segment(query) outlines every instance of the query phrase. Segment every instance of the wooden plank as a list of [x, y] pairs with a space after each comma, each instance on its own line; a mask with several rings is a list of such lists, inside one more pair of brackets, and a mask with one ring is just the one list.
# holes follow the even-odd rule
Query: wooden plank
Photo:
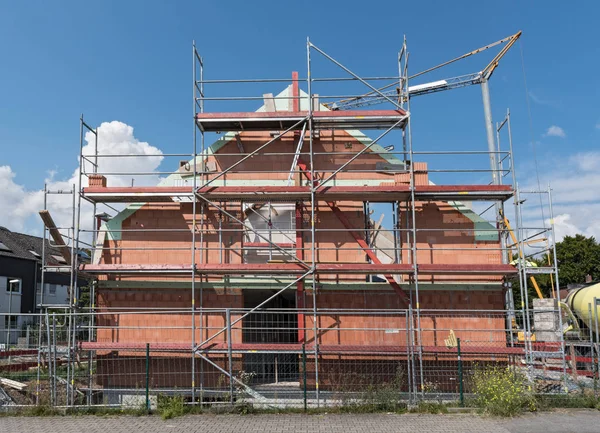
[[62, 256], [69, 265], [72, 263], [72, 259], [70, 250], [53, 220], [48, 210], [40, 210], [39, 214], [45, 225], [48, 229], [51, 236], [55, 244], [60, 252]]
[[17, 390], [21, 391], [27, 387], [27, 384], [4, 378], [0, 378], [0, 384], [10, 387]]
[[375, 244], [376, 238], [381, 228], [383, 219], [384, 219], [384, 215], [383, 212], [380, 216], [379, 220], [374, 224], [374, 229], [371, 235], [370, 243], [370, 247], [373, 247]]
[[100, 264], [102, 256], [107, 230], [100, 230], [96, 239], [95, 246], [94, 250], [92, 254], [92, 264]]

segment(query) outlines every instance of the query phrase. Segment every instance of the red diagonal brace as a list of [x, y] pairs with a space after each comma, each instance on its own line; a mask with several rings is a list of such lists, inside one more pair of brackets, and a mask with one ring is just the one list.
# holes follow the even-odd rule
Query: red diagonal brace
[[[374, 264], [382, 264], [382, 263], [364, 239], [352, 225], [341, 210], [336, 206], [334, 202], [327, 202], [328, 205], [340, 221], [353, 237], [359, 245], [372, 261]], [[410, 301], [406, 294], [395, 280], [391, 274], [384, 274], [384, 276], [390, 285], [398, 295], [405, 305], [409, 307]], [[305, 163], [299, 160], [297, 164], [309, 181], [312, 181], [312, 177]]]
[[[374, 251], [369, 246], [365, 240], [351, 224], [342, 211], [336, 206], [334, 202], [327, 202], [328, 205], [340, 221], [353, 237], [359, 245], [371, 260], [374, 264], [382, 264]], [[409, 298], [399, 285], [390, 274], [385, 274], [384, 276], [390, 285], [400, 297], [407, 307], [409, 304]]]

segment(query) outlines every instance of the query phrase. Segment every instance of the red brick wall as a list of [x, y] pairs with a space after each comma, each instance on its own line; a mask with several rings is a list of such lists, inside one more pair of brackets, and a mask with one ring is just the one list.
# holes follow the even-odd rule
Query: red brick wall
[[[152, 313], [152, 309], [191, 309], [191, 294], [189, 290], [171, 291], [167, 289], [159, 293], [141, 290], [135, 291], [104, 290], [98, 293], [98, 307], [99, 313], [96, 318], [98, 327], [97, 342], [180, 343], [191, 344], [191, 313], [187, 311], [164, 314], [157, 312]], [[201, 323], [199, 313], [195, 314], [196, 329], [195, 342], [199, 343], [220, 331], [226, 324], [225, 311], [204, 312]], [[223, 294], [217, 294], [213, 289], [203, 289], [203, 306], [207, 308], [243, 308], [242, 292], [230, 290]], [[232, 342], [237, 343], [242, 341], [240, 325], [232, 330]], [[212, 341], [219, 342], [226, 341], [226, 333], [222, 333]], [[148, 309], [140, 314], [132, 312], [132, 307]], [[196, 307], [200, 306], [199, 290], [196, 296]], [[239, 315], [232, 314], [231, 318], [233, 322]]]
[[[382, 311], [394, 309], [405, 310], [395, 292], [361, 292], [320, 291], [317, 296], [317, 306], [322, 309], [347, 310], [358, 310], [350, 314], [318, 314], [319, 343], [325, 345], [352, 345], [403, 346], [407, 344], [407, 319], [404, 311], [390, 312]], [[448, 291], [420, 291], [420, 321], [422, 344], [426, 346], [445, 346], [444, 339], [448, 338], [450, 329], [467, 344], [472, 345], [482, 344], [498, 347], [506, 344], [506, 328], [505, 317], [500, 311], [504, 309], [504, 299], [502, 290], [486, 291], [481, 290], [465, 291], [456, 290]], [[311, 313], [305, 316], [307, 343], [314, 340], [314, 321]], [[307, 308], [312, 308], [312, 297], [307, 295]], [[454, 313], [452, 310], [467, 310]], [[418, 326], [415, 318], [414, 327]]]
[[[219, 180], [249, 179], [256, 180], [261, 179], [280, 180], [287, 179], [290, 171], [297, 145], [297, 139], [291, 134], [279, 138], [264, 149], [260, 155], [251, 158], [236, 166]], [[313, 140], [315, 170], [319, 176], [326, 177], [346, 162], [356, 153], [365, 147], [345, 131], [321, 131], [320, 137]], [[375, 164], [385, 160], [369, 150], [347, 166], [348, 171], [340, 173], [336, 179], [380, 179], [394, 183], [394, 174], [375, 172]], [[215, 162], [217, 167], [217, 173], [231, 166], [242, 158], [236, 140], [232, 140], [223, 146], [215, 155], [208, 158], [209, 163]], [[242, 132], [240, 136], [245, 152], [250, 153], [272, 139], [269, 133], [259, 132]], [[309, 143], [307, 133], [300, 157], [307, 165], [309, 161]], [[279, 155], [263, 155], [262, 153], [275, 154]], [[346, 144], [350, 144], [351, 148], [346, 148]], [[323, 156], [319, 153], [330, 153]]]

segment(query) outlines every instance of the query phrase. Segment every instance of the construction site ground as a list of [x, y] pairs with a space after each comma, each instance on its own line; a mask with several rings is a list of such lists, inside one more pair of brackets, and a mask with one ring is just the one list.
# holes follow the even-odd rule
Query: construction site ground
[[279, 432], [342, 432], [346, 433], [361, 432], [377, 433], [406, 432], [417, 432], [508, 433], [539, 433], [567, 432], [588, 433], [597, 432], [600, 421], [600, 410], [563, 410], [559, 411], [530, 414], [510, 419], [486, 417], [472, 414], [452, 414], [436, 415], [414, 414], [397, 415], [393, 414], [331, 414], [309, 415], [288, 414], [266, 415], [192, 415], [163, 421], [157, 416], [70, 416], [48, 417], [0, 417], [0, 431], [13, 433], [22, 432], [34, 433], [38, 432], [59, 431], [63, 433], [78, 432], [142, 432], [146, 433], [172, 431], [226, 433], [234, 431], [270, 433]]

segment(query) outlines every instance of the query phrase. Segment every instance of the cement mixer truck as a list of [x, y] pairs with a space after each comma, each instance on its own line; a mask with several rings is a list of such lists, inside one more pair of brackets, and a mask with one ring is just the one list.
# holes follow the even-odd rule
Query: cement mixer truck
[[[578, 320], [577, 324], [590, 329], [586, 334], [598, 334], [598, 320], [600, 311], [598, 307], [600, 300], [600, 283], [589, 285], [573, 289], [568, 294], [565, 303], [568, 308]], [[575, 319], [571, 318], [572, 322]]]
[[565, 343], [565, 356], [570, 372], [573, 376], [583, 376], [594, 377], [599, 361], [600, 331], [600, 283], [579, 286], [571, 289], [565, 298], [559, 301], [553, 298], [533, 299], [532, 332], [531, 339], [534, 352], [547, 367], [552, 363], [550, 358], [557, 358], [550, 355], [551, 351], [559, 350], [561, 335]]

